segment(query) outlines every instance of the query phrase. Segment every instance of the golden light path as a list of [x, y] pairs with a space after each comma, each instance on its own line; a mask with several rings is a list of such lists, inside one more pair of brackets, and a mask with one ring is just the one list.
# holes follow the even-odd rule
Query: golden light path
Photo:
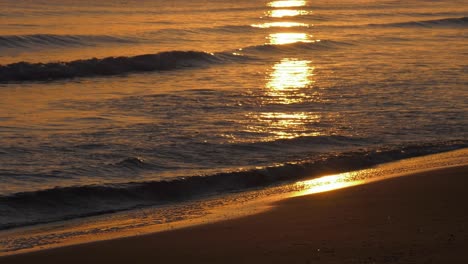
[[[266, 95], [269, 97], [268, 102], [287, 104], [298, 103], [305, 100], [305, 93], [301, 92], [302, 89], [310, 88], [313, 81], [312, 77], [314, 68], [310, 65], [312, 61], [293, 58], [284, 58], [280, 61], [272, 66], [272, 70], [267, 78], [268, 80], [265, 86], [267, 89]], [[320, 122], [320, 115], [309, 112], [266, 112], [254, 114], [251, 112], [250, 117], [256, 119], [259, 124], [265, 124], [258, 127], [250, 127], [257, 132], [269, 132], [272, 136], [273, 140], [278, 139], [288, 139], [303, 136], [318, 136], [320, 133], [314, 133], [307, 129], [307, 125], [316, 122]], [[335, 190], [364, 183], [364, 180], [372, 170], [363, 170], [356, 172], [350, 172], [326, 176], [310, 180], [302, 181], [295, 183], [295, 188], [302, 191], [295, 192], [293, 196], [299, 196]], [[303, 42], [307, 43], [318, 42], [321, 40], [313, 40], [311, 35], [306, 33], [292, 32], [286, 33], [271, 33], [267, 38], [272, 45], [282, 45]], [[276, 9], [265, 12], [266, 16], [275, 18], [290, 17], [309, 14], [309, 12], [303, 10], [281, 9]], [[252, 27], [263, 28], [274, 28], [309, 27], [308, 24], [296, 22], [271, 22], [260, 24], [253, 24]], [[307, 1], [286, 0], [282, 1], [273, 1], [266, 4], [270, 7], [281, 8], [302, 7], [306, 5]]]
[[300, 42], [314, 42], [310, 37], [312, 36], [305, 33], [272, 33], [266, 38], [270, 41], [269, 42], [268, 44], [279, 45], [290, 44]]
[[271, 22], [267, 23], [259, 24], [254, 24], [250, 25], [253, 27], [260, 28], [264, 28], [281, 27], [285, 28], [296, 27], [309, 27], [309, 25], [304, 23], [294, 22]]
[[268, 131], [272, 134], [274, 139], [290, 139], [302, 136], [317, 136], [317, 134], [308, 132], [306, 127], [307, 123], [316, 122], [321, 119], [320, 115], [315, 114], [307, 112], [293, 112], [289, 113], [277, 112], [268, 112], [266, 113], [262, 113], [258, 116], [258, 120], [268, 124]]
[[279, 1], [273, 1], [267, 4], [268, 6], [277, 8], [292, 7], [301, 7], [306, 5], [307, 1], [295, 0], [283, 0]]
[[264, 138], [265, 142], [281, 139], [291, 139], [304, 136], [320, 136], [320, 132], [314, 132], [307, 128], [308, 124], [320, 121], [321, 116], [315, 113], [307, 112], [266, 112], [264, 113], [251, 113], [247, 116], [251, 119], [255, 119], [257, 125], [249, 127], [248, 131], [259, 133], [268, 133], [270, 136]]
[[307, 15], [311, 12], [303, 10], [296, 10], [282, 9], [279, 9], [275, 10], [267, 11], [265, 14], [266, 16], [276, 18], [289, 17], [296, 16]]
[[[311, 117], [308, 113], [304, 112], [296, 113], [282, 113], [272, 112], [269, 112], [265, 113], [261, 113], [261, 117], [265, 119], [275, 120], [283, 126], [298, 125], [304, 123], [300, 120], [305, 120], [310, 118]], [[318, 118], [318, 115], [315, 115], [316, 118]]]
[[[302, 59], [286, 57], [275, 63], [267, 73], [265, 88], [265, 95], [264, 104], [280, 104], [287, 105], [301, 102], [310, 99], [310, 92], [306, 91], [313, 83], [314, 67], [311, 66], [312, 61]], [[290, 139], [305, 136], [317, 136], [321, 134], [315, 131], [310, 128], [312, 124], [320, 121], [321, 116], [311, 112], [291, 112], [277, 112], [249, 113], [247, 116], [249, 120], [255, 119], [254, 125], [248, 126], [247, 130], [250, 132], [269, 134], [264, 139], [268, 141], [282, 139]], [[283, 9], [271, 10], [264, 14], [270, 17], [289, 17], [308, 14], [308, 11], [300, 10], [285, 9], [292, 7], [300, 7], [306, 5], [306, 1], [290, 1], [273, 1], [267, 4], [270, 7]], [[308, 43], [315, 42], [310, 34], [299, 32], [275, 32], [268, 35], [266, 44], [275, 45], [282, 45], [303, 42]], [[278, 21], [251, 25], [252, 27], [263, 28], [279, 28], [308, 27], [311, 25], [305, 23], [285, 21]]]
[[314, 68], [310, 65], [312, 61], [306, 60], [300, 60], [292, 58], [284, 58], [278, 63], [277, 63], [272, 67], [273, 71], [270, 73], [269, 80], [266, 85], [267, 88], [275, 90], [298, 89], [307, 87], [313, 83], [312, 77]]
[[[285, 58], [273, 65], [272, 69], [267, 78], [265, 95], [266, 95], [265, 103], [284, 104], [284, 105], [302, 102], [308, 98], [306, 94], [301, 90], [309, 88], [313, 81], [313, 72], [314, 68], [310, 65], [312, 61], [306, 60], [301, 60], [294, 58]], [[270, 136], [265, 137], [265, 141], [281, 139], [290, 139], [303, 136], [318, 136], [320, 133], [310, 130], [310, 124], [315, 123], [320, 121], [321, 116], [311, 112], [265, 112], [261, 113], [249, 113], [248, 119], [255, 119], [255, 126], [251, 126], [247, 129], [252, 132], [261, 133], [268, 133]]]

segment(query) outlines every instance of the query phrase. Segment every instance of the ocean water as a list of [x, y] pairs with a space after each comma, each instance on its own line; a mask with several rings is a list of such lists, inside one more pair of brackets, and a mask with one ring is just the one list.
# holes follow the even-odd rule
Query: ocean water
[[375, 0], [260, 1], [256, 0], [172, 0], [84, 1], [64, 0], [18, 1], [0, 0], [0, 229], [50, 222], [150, 206], [182, 202], [203, 197], [267, 187], [330, 173], [359, 169], [394, 160], [468, 147], [468, 4], [462, 0]]

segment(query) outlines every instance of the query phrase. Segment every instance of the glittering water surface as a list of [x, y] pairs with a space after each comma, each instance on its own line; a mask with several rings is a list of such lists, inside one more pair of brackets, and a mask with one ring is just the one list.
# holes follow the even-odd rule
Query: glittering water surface
[[297, 180], [333, 171], [345, 171], [403, 158], [467, 146], [468, 97], [467, 8], [465, 1], [227, 1], [216, 0], [198, 1], [177, 0], [173, 1], [20, 1], [0, 0], [0, 160], [0, 227], [4, 228], [122, 210], [142, 206], [189, 200], [200, 195], [217, 194]]

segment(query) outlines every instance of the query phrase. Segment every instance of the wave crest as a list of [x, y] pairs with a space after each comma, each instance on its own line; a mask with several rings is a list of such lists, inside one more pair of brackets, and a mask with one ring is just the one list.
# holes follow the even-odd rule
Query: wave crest
[[216, 55], [211, 53], [192, 51], [171, 51], [154, 54], [148, 54], [130, 57], [109, 57], [101, 59], [96, 58], [84, 60], [79, 60], [67, 62], [35, 63], [21, 62], [10, 64], [4, 66], [0, 65], [0, 83], [19, 81], [37, 81], [52, 80], [81, 77], [105, 76], [122, 74], [134, 72], [142, 72], [172, 70], [187, 67], [201, 66], [206, 64], [221, 63], [239, 56], [227, 54], [220, 54]]
[[[0, 229], [6, 229], [12, 227], [100, 214], [176, 201], [183, 201], [196, 197], [269, 186], [280, 183], [297, 181], [302, 179], [367, 168], [374, 165], [406, 158], [424, 155], [466, 147], [466, 142], [453, 142], [449, 144], [433, 145], [419, 145], [367, 151], [351, 152], [319, 158], [312, 161], [285, 164], [251, 170], [220, 173], [212, 175], [183, 177], [166, 181], [132, 182], [117, 184], [59, 187], [51, 189], [20, 193], [0, 197]], [[130, 158], [116, 164], [125, 167], [144, 166], [143, 160], [135, 158]]]
[[368, 26], [390, 27], [466, 27], [468, 24], [468, 17], [463, 17], [459, 18], [447, 18], [431, 20], [415, 21], [395, 23], [383, 24], [371, 24]]
[[335, 49], [353, 45], [349, 43], [327, 40], [319, 40], [321, 41], [305, 42], [298, 42], [287, 44], [283, 44], [279, 45], [275, 44], [267, 44], [261, 45], [251, 46], [241, 49], [243, 51], [249, 53], [258, 53], [256, 52], [265, 53], [276, 53], [291, 52], [295, 52], [307, 50], [318, 50]]

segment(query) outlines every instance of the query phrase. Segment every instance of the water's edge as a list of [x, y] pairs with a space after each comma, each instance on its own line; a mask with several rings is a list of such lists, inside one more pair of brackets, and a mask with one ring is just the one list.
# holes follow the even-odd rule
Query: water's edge
[[0, 256], [9, 255], [63, 246], [151, 233], [220, 221], [258, 213], [271, 207], [274, 202], [290, 197], [315, 193], [343, 188], [430, 170], [468, 165], [468, 147], [457, 150], [411, 158], [392, 161], [365, 169], [324, 176], [307, 180], [297, 181], [265, 188], [256, 188], [244, 191], [209, 197], [201, 197], [195, 200], [133, 210], [99, 216], [89, 217], [0, 231]]

